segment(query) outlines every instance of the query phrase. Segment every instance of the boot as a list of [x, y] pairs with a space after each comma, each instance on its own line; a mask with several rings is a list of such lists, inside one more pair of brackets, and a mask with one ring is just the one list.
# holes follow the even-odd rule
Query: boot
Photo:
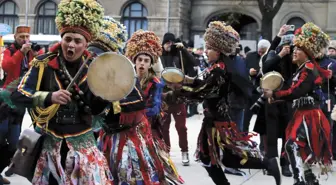
[[8, 177], [12, 176], [14, 173], [12, 168], [8, 169], [5, 173], [5, 176]]
[[319, 182], [316, 178], [316, 177], [311, 170], [308, 170], [304, 172], [305, 179], [306, 181], [306, 185], [319, 185]]
[[189, 156], [188, 152], [182, 152], [182, 162], [183, 166], [189, 166]]
[[264, 159], [264, 162], [267, 168], [267, 170], [274, 178], [276, 182], [276, 185], [281, 185], [281, 177], [280, 168], [276, 158], [273, 158], [269, 159]]
[[306, 185], [306, 183], [302, 181], [297, 181], [299, 182], [294, 183], [294, 185]]
[[227, 168], [227, 166], [224, 171], [224, 173], [238, 176], [244, 176], [247, 174], [245, 172], [238, 169], [231, 168]]
[[9, 180], [5, 178], [0, 175], [0, 182], [1, 180], [0, 184], [2, 184], [6, 185], [10, 184], [10, 181]]
[[281, 166], [282, 175], [286, 177], [292, 177], [292, 172], [290, 170], [289, 165], [285, 165], [287, 166]]

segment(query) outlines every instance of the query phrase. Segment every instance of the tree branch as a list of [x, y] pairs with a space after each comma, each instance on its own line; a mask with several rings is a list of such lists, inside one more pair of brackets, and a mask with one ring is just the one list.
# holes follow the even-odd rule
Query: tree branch
[[265, 7], [264, 0], [258, 0], [258, 4], [261, 14], [263, 15], [265, 11]]
[[284, 1], [285, 0], [277, 0], [277, 2], [275, 6], [272, 11], [271, 16], [273, 18], [274, 18], [276, 14], [277, 14], [281, 7]]

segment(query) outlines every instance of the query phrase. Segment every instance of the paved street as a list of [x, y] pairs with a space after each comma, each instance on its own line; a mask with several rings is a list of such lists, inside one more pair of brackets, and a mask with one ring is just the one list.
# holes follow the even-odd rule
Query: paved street
[[[188, 134], [190, 152], [191, 166], [187, 167], [182, 166], [181, 159], [181, 155], [180, 150], [178, 146], [178, 138], [177, 133], [175, 129], [174, 123], [172, 123], [171, 128], [171, 134], [172, 150], [171, 154], [172, 158], [176, 165], [181, 175], [184, 179], [187, 185], [212, 185], [213, 183], [205, 171], [200, 164], [196, 163], [193, 156], [195, 150], [196, 144], [196, 140], [201, 124], [202, 116], [197, 115], [187, 120]], [[263, 175], [262, 171], [256, 170], [251, 170], [250, 173], [247, 169], [246, 171], [248, 175], [247, 177], [240, 177], [229, 175], [227, 175], [232, 185], [256, 185], [254, 184], [263, 185], [270, 185], [274, 184], [274, 180], [269, 176]], [[322, 176], [320, 180], [320, 185], [334, 185], [336, 181], [336, 172], [328, 177]], [[30, 185], [30, 183], [25, 179], [16, 175], [12, 177], [8, 177], [12, 185]], [[28, 113], [24, 120], [23, 129], [28, 128], [31, 123]], [[284, 176], [282, 185], [289, 185], [293, 184], [292, 178], [285, 178]], [[253, 138], [257, 141], [259, 138]], [[328, 182], [324, 179], [328, 178]]]

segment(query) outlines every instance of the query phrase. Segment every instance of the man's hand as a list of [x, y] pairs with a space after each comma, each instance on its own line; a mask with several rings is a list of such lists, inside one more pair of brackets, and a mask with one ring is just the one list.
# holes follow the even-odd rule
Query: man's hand
[[29, 43], [25, 43], [27, 44], [23, 44], [21, 50], [22, 53], [27, 54], [31, 49], [31, 44]]
[[281, 51], [278, 55], [282, 58], [287, 55], [290, 54], [290, 46], [287, 45], [283, 47]]
[[266, 98], [271, 98], [273, 95], [273, 91], [272, 90], [264, 89], [263, 88], [263, 93]]
[[183, 82], [185, 84], [193, 84], [195, 79], [195, 78], [187, 76], [186, 74]]
[[167, 87], [173, 90], [174, 91], [182, 89], [182, 84], [180, 83], [171, 83], [167, 84]]
[[71, 93], [68, 91], [62, 89], [52, 93], [51, 100], [53, 104], [59, 104], [64, 105], [71, 101]]
[[184, 48], [184, 47], [183, 43], [175, 43], [177, 49], [178, 48]]
[[251, 68], [249, 72], [250, 76], [255, 76], [257, 73], [257, 71], [253, 68]]
[[285, 35], [285, 33], [289, 31], [290, 27], [290, 25], [285, 25], [287, 24], [284, 25], [281, 27], [277, 36], [279, 37], [283, 37], [281, 36]]

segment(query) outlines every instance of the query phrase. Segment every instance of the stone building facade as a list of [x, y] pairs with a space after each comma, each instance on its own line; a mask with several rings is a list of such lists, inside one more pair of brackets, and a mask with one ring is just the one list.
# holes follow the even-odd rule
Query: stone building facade
[[[133, 33], [137, 29], [144, 29], [153, 31], [161, 37], [168, 31], [173, 33], [185, 40], [193, 40], [198, 36], [202, 36], [210, 20], [222, 14], [235, 12], [241, 14], [240, 21], [238, 30], [241, 34], [243, 40], [256, 40], [259, 38], [261, 25], [261, 14], [258, 7], [257, 0], [97, 0], [105, 7], [105, 14], [123, 22], [127, 27], [129, 34]], [[5, 23], [14, 27], [19, 24], [27, 24], [31, 26], [33, 34], [57, 34], [54, 20], [57, 9], [57, 5], [60, 0], [0, 0], [0, 23]], [[336, 0], [285, 0], [285, 1], [275, 18], [273, 22], [273, 36], [282, 25], [287, 23], [296, 25], [298, 27], [304, 23], [311, 21], [317, 24], [333, 37], [336, 37]]]

